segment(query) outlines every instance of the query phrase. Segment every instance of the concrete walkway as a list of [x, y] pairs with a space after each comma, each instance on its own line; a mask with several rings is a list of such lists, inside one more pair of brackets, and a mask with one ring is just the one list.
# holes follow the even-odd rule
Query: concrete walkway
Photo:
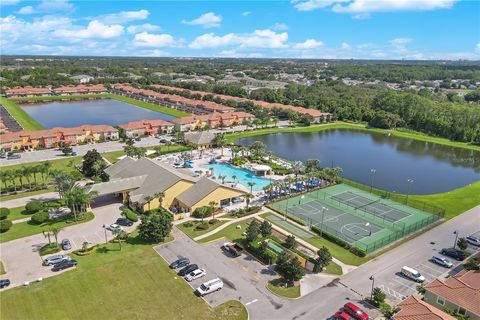
[[25, 217], [27, 218], [23, 218], [15, 220], [12, 221], [13, 224], [16, 224], [28, 221], [32, 220], [31, 219], [31, 217]]
[[54, 200], [59, 198], [59, 196], [57, 192], [50, 192], [46, 193], [15, 199], [10, 200], [6, 201], [1, 201], [1, 207], [10, 208], [15, 208], [19, 207], [24, 206], [29, 202], [33, 200], [42, 201]]

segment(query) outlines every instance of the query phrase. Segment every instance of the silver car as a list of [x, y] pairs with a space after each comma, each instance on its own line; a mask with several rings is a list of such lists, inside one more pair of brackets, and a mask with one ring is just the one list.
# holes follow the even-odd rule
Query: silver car
[[477, 236], [470, 235], [465, 238], [469, 244], [476, 246], [480, 246], [480, 238], [476, 237]]
[[72, 247], [70, 241], [67, 239], [63, 239], [61, 243], [62, 249], [64, 250], [68, 250], [72, 249]]
[[442, 256], [437, 255], [432, 257], [431, 261], [437, 264], [447, 268], [451, 268], [453, 266], [452, 262], [448, 259]]
[[43, 265], [46, 266], [48, 266], [56, 264], [60, 262], [65, 261], [70, 259], [70, 257], [66, 255], [55, 255], [48, 257], [43, 261]]

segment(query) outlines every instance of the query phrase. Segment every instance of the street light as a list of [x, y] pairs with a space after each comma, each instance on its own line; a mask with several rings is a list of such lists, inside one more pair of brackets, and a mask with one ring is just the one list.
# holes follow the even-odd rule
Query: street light
[[458, 237], [458, 231], [454, 231], [453, 234], [455, 234], [455, 239], [453, 248], [456, 248]]
[[368, 222], [364, 225], [367, 227], [369, 227], [369, 235], [370, 237], [372, 233], [371, 229], [371, 226], [369, 222]]
[[323, 233], [322, 234], [323, 227], [324, 215], [324, 211], [327, 210], [328, 212], [328, 208], [327, 208], [323, 206], [322, 207], [322, 216], [321, 220], [320, 233], [320, 237], [322, 237]]
[[371, 293], [370, 300], [373, 301], [373, 297], [374, 285], [375, 279], [373, 275], [369, 278], [372, 282]]
[[305, 198], [305, 197], [303, 194], [299, 199], [298, 205], [299, 204], [300, 205], [301, 204], [301, 200]]
[[103, 227], [105, 236], [105, 244], [106, 246], [108, 242], [107, 239], [107, 230], [105, 224], [101, 227]]
[[376, 169], [373, 168], [370, 170], [371, 174], [371, 181], [370, 192], [372, 192], [373, 186], [374, 176], [376, 172]]
[[407, 179], [408, 184], [409, 182], [407, 189], [406, 205], [408, 205], [408, 200], [412, 184], [413, 184], [414, 180], [409, 178], [410, 179]]

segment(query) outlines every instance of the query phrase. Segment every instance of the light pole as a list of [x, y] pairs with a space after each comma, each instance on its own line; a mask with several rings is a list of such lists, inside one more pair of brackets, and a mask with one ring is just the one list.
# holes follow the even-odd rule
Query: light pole
[[458, 231], [454, 231], [453, 234], [455, 234], [455, 239], [453, 248], [455, 249], [457, 244], [458, 236]]
[[368, 227], [369, 227], [369, 235], [370, 237], [372, 233], [371, 229], [371, 226], [369, 222], [368, 222], [364, 225]]
[[370, 170], [371, 174], [371, 180], [370, 193], [372, 192], [373, 188], [374, 174], [375, 176], [376, 171], [377, 170], [373, 168]]
[[287, 196], [286, 203], [286, 208], [284, 218], [285, 222], [287, 220], [288, 208], [288, 199], [289, 199]]
[[374, 283], [375, 279], [373, 275], [369, 278], [372, 282], [371, 293], [370, 300], [373, 301], [373, 295], [374, 287]]
[[414, 180], [409, 178], [410, 179], [407, 179], [408, 184], [409, 182], [407, 190], [406, 205], [408, 205], [408, 200], [411, 189], [412, 183], [413, 185]]
[[323, 228], [324, 214], [325, 210], [329, 211], [327, 210], [329, 209], [323, 206], [322, 207], [322, 216], [321, 220], [320, 233], [320, 237], [324, 236], [323, 235], [323, 230], [322, 232]]
[[102, 226], [104, 230], [105, 240], [105, 244], [106, 246], [108, 242], [107, 239], [107, 233], [105, 224]]
[[298, 205], [299, 204], [300, 206], [301, 203], [301, 199], [302, 201], [305, 197], [303, 194], [299, 199]]

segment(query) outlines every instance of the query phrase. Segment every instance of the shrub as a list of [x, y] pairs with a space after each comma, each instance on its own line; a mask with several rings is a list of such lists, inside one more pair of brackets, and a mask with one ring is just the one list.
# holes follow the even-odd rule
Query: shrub
[[7, 208], [0, 208], [0, 220], [2, 220], [6, 219], [9, 214], [10, 214], [10, 210]]
[[195, 229], [198, 230], [207, 230], [209, 228], [209, 224], [207, 223], [201, 223], [197, 225]]
[[1, 233], [5, 232], [9, 230], [13, 224], [10, 220], [1, 220], [0, 223], [0, 233]]
[[212, 219], [207, 222], [210, 224], [214, 224], [218, 222], [220, 220], [216, 219]]
[[61, 249], [58, 244], [54, 243], [50, 244], [47, 244], [41, 247], [39, 251], [40, 256], [56, 253], [60, 251]]
[[206, 206], [204, 207], [200, 207], [196, 209], [195, 210], [192, 214], [193, 217], [198, 218], [202, 218], [209, 217], [211, 216], [213, 211], [211, 207]]
[[31, 216], [31, 221], [37, 224], [41, 224], [45, 222], [49, 219], [49, 216], [47, 212], [43, 211], [38, 211], [37, 213], [33, 214], [32, 218]]
[[352, 246], [347, 242], [327, 232], [319, 230], [321, 229], [317, 227], [312, 225], [311, 230], [318, 234], [321, 234], [323, 238], [340, 246], [348, 250], [354, 254], [360, 257], [364, 257], [367, 255], [364, 251]]
[[30, 202], [26, 204], [25, 209], [26, 213], [29, 214], [33, 214], [43, 209], [43, 203], [38, 201], [30, 201]]
[[122, 215], [129, 220], [133, 221], [134, 222], [138, 221], [138, 217], [136, 213], [130, 209], [127, 208], [122, 211]]

